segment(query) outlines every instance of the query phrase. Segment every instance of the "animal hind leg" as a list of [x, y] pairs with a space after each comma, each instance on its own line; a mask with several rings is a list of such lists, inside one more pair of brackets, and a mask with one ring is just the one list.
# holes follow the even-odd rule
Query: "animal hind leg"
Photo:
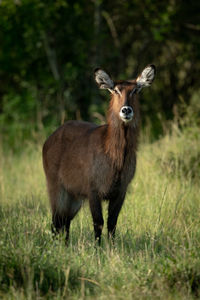
[[51, 229], [53, 234], [56, 235], [61, 231], [63, 232], [64, 231], [65, 221], [64, 216], [60, 215], [56, 212], [55, 211], [52, 215], [52, 222]]
[[54, 183], [50, 185], [48, 183], [48, 188], [51, 205], [52, 211], [52, 226], [51, 224], [52, 233], [55, 235], [59, 233], [61, 230], [63, 233], [64, 229], [66, 220], [66, 212], [67, 208], [65, 206], [65, 197], [66, 199], [65, 193], [62, 186], [62, 185], [56, 183], [58, 182], [54, 182]]
[[61, 231], [63, 232], [65, 228], [66, 230], [66, 241], [68, 241], [69, 237], [69, 232], [71, 220], [72, 220], [79, 210], [81, 206], [82, 201], [79, 199], [77, 199], [73, 196], [65, 189], [63, 185], [59, 185], [53, 184], [53, 188], [49, 188], [49, 193], [51, 202], [52, 210], [52, 231], [55, 235]]
[[66, 236], [66, 244], [68, 243], [69, 237], [69, 232], [71, 220], [73, 219], [78, 212], [81, 207], [82, 201], [81, 199], [78, 199], [69, 194], [68, 195], [68, 208], [67, 217], [65, 222]]

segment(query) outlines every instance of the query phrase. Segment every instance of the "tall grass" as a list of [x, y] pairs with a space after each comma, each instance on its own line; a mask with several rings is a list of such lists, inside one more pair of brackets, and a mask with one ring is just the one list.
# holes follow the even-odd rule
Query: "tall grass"
[[[40, 299], [44, 297], [50, 299], [169, 299], [193, 299], [200, 296], [200, 202], [199, 198], [200, 156], [200, 140], [197, 126], [180, 132], [175, 124], [171, 133], [153, 144], [142, 142], [138, 154], [137, 173], [129, 188], [125, 202], [119, 217], [115, 245], [111, 247], [107, 240], [106, 228], [104, 228], [102, 246], [96, 250], [94, 243], [92, 221], [87, 203], [83, 207], [77, 217], [73, 220], [70, 235], [70, 243], [67, 249], [64, 243], [64, 236], [60, 236], [58, 240], [53, 240], [50, 231], [51, 216], [47, 196], [41, 158], [41, 145], [28, 145], [24, 151], [16, 154], [1, 152], [0, 161], [0, 298], [9, 299]], [[107, 204], [104, 203], [104, 215], [106, 219]]]

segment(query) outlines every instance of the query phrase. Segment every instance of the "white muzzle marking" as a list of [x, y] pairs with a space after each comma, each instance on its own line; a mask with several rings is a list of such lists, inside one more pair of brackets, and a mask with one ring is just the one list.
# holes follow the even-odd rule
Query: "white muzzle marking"
[[134, 115], [133, 110], [131, 106], [123, 106], [122, 108], [121, 106], [120, 112], [119, 114], [122, 121], [126, 123], [130, 122], [133, 118]]

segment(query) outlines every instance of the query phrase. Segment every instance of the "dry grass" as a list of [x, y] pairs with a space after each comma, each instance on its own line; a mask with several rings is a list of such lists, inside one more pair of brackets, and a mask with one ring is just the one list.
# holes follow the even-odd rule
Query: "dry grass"
[[[102, 246], [98, 249], [94, 248], [92, 221], [87, 203], [72, 223], [70, 245], [65, 249], [64, 236], [55, 241], [52, 240], [50, 229], [50, 214], [41, 159], [41, 147], [28, 145], [23, 153], [15, 155], [2, 152], [0, 160], [0, 223], [0, 297], [7, 299], [40, 299], [44, 298], [53, 299], [156, 299], [193, 299], [200, 296], [200, 206], [198, 181], [199, 177], [200, 140], [196, 127], [180, 132], [175, 126], [171, 134], [166, 136], [154, 144], [142, 143], [138, 155], [138, 163], [136, 176], [129, 189], [126, 200], [119, 217], [115, 247], [110, 247], [106, 238], [106, 228], [104, 228]], [[103, 211], [106, 218], [106, 203]]]

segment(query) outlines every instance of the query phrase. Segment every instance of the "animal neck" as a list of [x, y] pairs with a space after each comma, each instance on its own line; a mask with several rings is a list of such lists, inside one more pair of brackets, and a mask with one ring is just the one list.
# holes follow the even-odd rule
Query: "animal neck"
[[137, 147], [137, 138], [138, 136], [137, 131], [138, 131], [136, 127], [132, 126], [126, 125], [120, 121], [112, 120], [108, 119], [108, 123], [107, 127], [105, 143], [105, 150], [111, 159], [114, 166], [120, 171], [123, 167], [124, 163], [127, 156], [134, 155]]

